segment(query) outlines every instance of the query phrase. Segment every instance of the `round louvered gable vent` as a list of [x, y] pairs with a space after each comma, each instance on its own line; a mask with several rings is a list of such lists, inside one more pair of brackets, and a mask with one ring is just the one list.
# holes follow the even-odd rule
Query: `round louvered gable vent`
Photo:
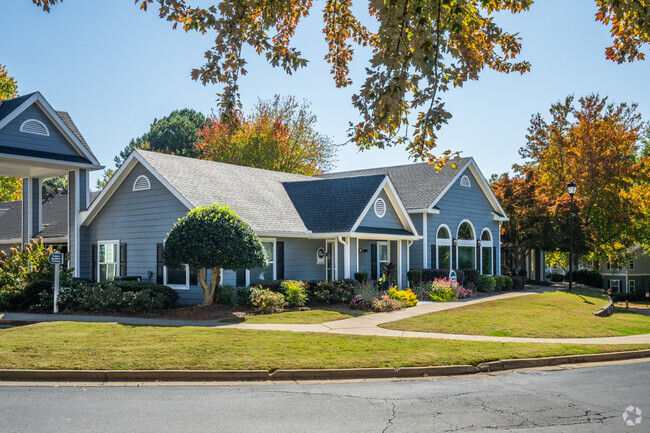
[[21, 124], [20, 131], [21, 132], [45, 136], [49, 136], [49, 131], [46, 125], [42, 122], [38, 120], [34, 119], [28, 119]]
[[133, 191], [142, 191], [149, 190], [150, 188], [150, 182], [149, 180], [146, 176], [142, 175], [135, 180], [133, 187]]
[[376, 216], [380, 218], [384, 217], [384, 216], [386, 212], [386, 206], [385, 202], [382, 198], [378, 198], [375, 203], [374, 205], [374, 209]]

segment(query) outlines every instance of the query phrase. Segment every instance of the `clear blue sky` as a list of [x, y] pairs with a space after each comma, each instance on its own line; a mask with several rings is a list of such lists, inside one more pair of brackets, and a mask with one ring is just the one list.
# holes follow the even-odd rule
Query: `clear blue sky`
[[[209, 114], [214, 107], [218, 87], [202, 85], [190, 79], [190, 69], [202, 65], [203, 52], [212, 45], [211, 36], [172, 30], [170, 24], [160, 19], [153, 7], [147, 14], [136, 10], [132, 0], [65, 0], [48, 14], [42, 12], [28, 0], [13, 0], [0, 3], [0, 61], [16, 79], [23, 94], [39, 90], [55, 108], [70, 113], [102, 164], [113, 167], [113, 156], [133, 138], [145, 133], [153, 119], [162, 117], [175, 109], [187, 107]], [[454, 117], [440, 132], [439, 149], [461, 150], [463, 156], [473, 156], [486, 176], [507, 171], [519, 158], [517, 150], [524, 144], [526, 130], [531, 114], [548, 111], [550, 104], [570, 94], [583, 95], [596, 91], [618, 102], [637, 102], [645, 119], [650, 119], [649, 62], [619, 65], [605, 60], [604, 50], [611, 42], [607, 28], [594, 21], [595, 0], [538, 0], [527, 14], [499, 15], [498, 20], [509, 32], [519, 32], [525, 42], [521, 58], [532, 62], [531, 72], [523, 75], [504, 75], [485, 70], [479, 80], [445, 94], [447, 105]], [[289, 94], [310, 101], [319, 120], [318, 129], [340, 143], [345, 142], [348, 123], [357, 117], [349, 98], [363, 81], [366, 53], [362, 52], [351, 68], [354, 85], [344, 90], [335, 87], [323, 58], [326, 48], [321, 32], [320, 3], [316, 0], [313, 16], [303, 23], [294, 42], [310, 61], [309, 66], [291, 76], [271, 67], [261, 58], [250, 56], [249, 73], [241, 82], [242, 101], [246, 110], [259, 98], [270, 98], [274, 93]], [[340, 149], [336, 171], [408, 163], [408, 154], [400, 148], [359, 152], [349, 143]]]

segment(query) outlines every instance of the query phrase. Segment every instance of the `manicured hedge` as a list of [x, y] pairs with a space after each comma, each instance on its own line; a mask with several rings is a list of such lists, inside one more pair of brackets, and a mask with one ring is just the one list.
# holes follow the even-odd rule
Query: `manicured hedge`
[[512, 290], [519, 291], [521, 291], [525, 289], [526, 281], [526, 277], [524, 276], [512, 276], [511, 278], [513, 283]]
[[[592, 271], [582, 269], [584, 270], [578, 270], [573, 272], [573, 282], [579, 283], [599, 288], [603, 288], [604, 284], [604, 280], [601, 274], [597, 271]], [[564, 280], [569, 281], [569, 274], [567, 273]]]

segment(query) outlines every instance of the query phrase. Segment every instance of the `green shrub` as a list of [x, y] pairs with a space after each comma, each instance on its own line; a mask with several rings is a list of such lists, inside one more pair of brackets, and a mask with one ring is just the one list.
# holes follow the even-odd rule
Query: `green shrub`
[[386, 293], [381, 297], [373, 298], [371, 301], [371, 307], [372, 311], [379, 312], [387, 312], [400, 310], [404, 308], [404, 303], [400, 301], [390, 298]]
[[513, 283], [511, 278], [507, 276], [503, 275], [498, 275], [493, 277], [495, 280], [495, 291], [507, 291], [512, 289]]
[[251, 305], [250, 302], [250, 288], [248, 287], [240, 287], [236, 289], [237, 306], [238, 305]]
[[254, 286], [269, 290], [273, 292], [282, 293], [282, 285], [283, 281], [281, 280], [271, 280], [269, 281], [265, 281], [259, 282], [254, 284]]
[[366, 272], [355, 272], [354, 275], [354, 279], [360, 283], [362, 284], [368, 281], [368, 273]]
[[512, 276], [511, 278], [513, 283], [512, 290], [519, 291], [521, 291], [525, 289], [526, 280], [526, 276]]
[[281, 288], [284, 294], [285, 298], [285, 302], [287, 306], [292, 308], [304, 306], [308, 299], [306, 288], [306, 283], [299, 281], [291, 280], [287, 280], [282, 283]]
[[307, 282], [307, 289], [310, 302], [329, 303], [348, 303], [354, 296], [356, 291], [361, 285], [359, 282], [353, 279], [346, 279], [331, 282], [321, 281], [311, 281]]
[[422, 270], [411, 270], [407, 272], [407, 278], [411, 287], [416, 287], [421, 284], [422, 280]]
[[634, 292], [626, 293], [622, 293], [614, 292], [616, 293], [612, 293], [611, 298], [612, 298], [614, 302], [623, 302], [627, 301], [631, 302], [635, 302], [643, 300], [643, 298], [636, 293]]
[[276, 313], [282, 311], [285, 304], [285, 297], [280, 293], [271, 292], [270, 290], [255, 287], [251, 289], [250, 296], [250, 303], [259, 313]]
[[218, 287], [215, 293], [215, 303], [227, 305], [231, 306], [235, 306], [239, 304], [239, 298], [237, 294], [237, 289], [231, 285], [225, 285]]
[[445, 288], [446, 289], [440, 289], [430, 293], [430, 297], [431, 301], [438, 302], [444, 302], [453, 301], [457, 299], [457, 294], [453, 289], [449, 289]]
[[[422, 282], [429, 282], [433, 281], [437, 279], [445, 279], [449, 278], [450, 270], [449, 268], [444, 268], [440, 269], [422, 269]], [[464, 270], [454, 269], [456, 273], [457, 277], [457, 282], [461, 285], [467, 285], [467, 277]]]
[[[573, 282], [588, 285], [593, 287], [602, 288], [604, 285], [604, 280], [601, 274], [597, 271], [593, 271], [582, 269], [583, 270], [573, 271]], [[566, 281], [568, 281], [568, 274], [566, 277]]]
[[565, 278], [565, 275], [564, 275], [554, 272], [547, 274], [547, 276], [550, 280], [552, 282], [563, 282]]
[[501, 277], [503, 278], [505, 285], [505, 286], [504, 290], [509, 291], [513, 289], [513, 281], [511, 277], [509, 276], [503, 275], [499, 277]]
[[[465, 285], [469, 283], [476, 285], [478, 284], [479, 277], [481, 276], [480, 271], [476, 269], [467, 269], [465, 270], [464, 271], [465, 277], [465, 281], [461, 284]], [[459, 282], [460, 284], [460, 279]]]
[[[73, 282], [67, 287], [61, 288], [59, 292], [59, 310], [72, 312], [129, 313], [148, 312], [175, 307], [178, 295], [172, 288], [156, 284], [140, 283], [131, 290], [117, 285], [112, 282], [90, 284], [79, 282]], [[51, 311], [53, 307], [53, 290], [49, 288], [39, 293], [39, 303], [30, 305], [29, 309], [33, 311]]]
[[477, 286], [478, 291], [483, 292], [490, 292], [494, 291], [496, 285], [496, 281], [493, 277], [485, 275], [481, 275], [479, 278]]

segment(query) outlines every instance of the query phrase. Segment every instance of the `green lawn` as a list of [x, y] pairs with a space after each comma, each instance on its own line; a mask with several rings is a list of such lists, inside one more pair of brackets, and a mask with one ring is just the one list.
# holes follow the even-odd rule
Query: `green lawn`
[[374, 337], [190, 327], [139, 327], [102, 323], [57, 322], [32, 325], [0, 331], [0, 368], [8, 369], [271, 369], [378, 367], [390, 367], [469, 364], [507, 358], [519, 358], [645, 349], [644, 345], [598, 345], [517, 344], [447, 340]]
[[233, 323], [264, 324], [318, 324], [326, 322], [351, 318], [370, 313], [363, 311], [355, 310], [351, 310], [345, 306], [330, 306], [332, 307], [321, 308], [303, 311], [294, 311], [272, 314], [252, 315], [239, 319], [230, 319], [224, 320], [224, 322]]
[[592, 313], [606, 304], [606, 296], [599, 291], [582, 289], [571, 292], [553, 292], [491, 301], [424, 315], [380, 325], [385, 328], [401, 330], [459, 334], [518, 337], [562, 338], [601, 337], [650, 333], [650, 317], [618, 309], [613, 316], [606, 318], [596, 317]]

